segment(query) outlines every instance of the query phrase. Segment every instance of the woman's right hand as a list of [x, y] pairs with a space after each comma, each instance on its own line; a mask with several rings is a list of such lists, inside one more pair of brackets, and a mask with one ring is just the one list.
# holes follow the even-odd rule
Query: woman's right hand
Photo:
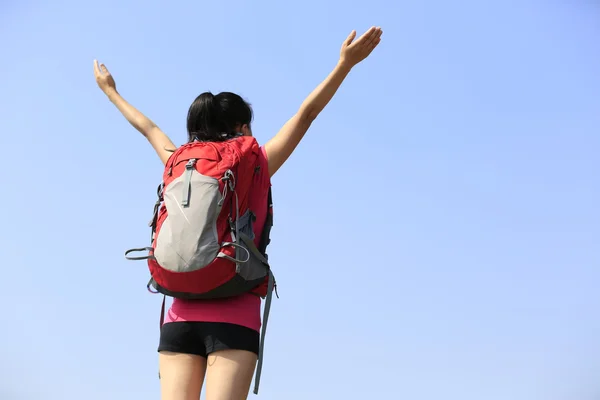
[[340, 63], [350, 68], [351, 68], [362, 61], [370, 55], [375, 48], [381, 41], [382, 31], [380, 27], [372, 27], [364, 33], [361, 37], [356, 40], [356, 32], [354, 29], [343, 43], [340, 53]]
[[104, 64], [99, 64], [97, 60], [94, 60], [94, 73], [96, 82], [102, 91], [107, 95], [112, 92], [116, 92], [116, 84], [112, 76]]

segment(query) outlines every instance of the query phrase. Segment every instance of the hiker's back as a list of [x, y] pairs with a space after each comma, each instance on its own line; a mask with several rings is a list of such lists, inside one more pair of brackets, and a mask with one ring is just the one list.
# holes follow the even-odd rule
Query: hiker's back
[[[253, 293], [244, 293], [240, 295], [222, 299], [192, 300], [175, 298], [171, 307], [166, 315], [164, 322], [189, 321], [224, 323], [236, 324], [253, 330], [258, 331], [261, 325], [260, 314], [260, 297]], [[268, 205], [268, 196], [271, 183], [268, 171], [268, 165], [264, 148], [260, 147], [257, 159], [256, 170], [253, 175], [248, 200], [248, 206], [255, 213], [254, 229], [256, 246], [259, 246], [267, 216], [270, 211]]]

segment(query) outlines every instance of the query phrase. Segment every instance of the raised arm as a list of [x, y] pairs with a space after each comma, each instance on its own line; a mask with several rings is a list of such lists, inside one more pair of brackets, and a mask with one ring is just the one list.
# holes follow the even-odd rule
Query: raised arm
[[125, 100], [117, 91], [114, 79], [104, 64], [99, 65], [94, 59], [94, 73], [97, 83], [100, 88], [117, 108], [131, 125], [137, 129], [150, 143], [163, 163], [164, 165], [176, 147], [169, 138], [156, 124]]
[[382, 31], [380, 27], [372, 27], [354, 42], [357, 31], [353, 31], [343, 43], [340, 53], [340, 58], [334, 69], [320, 85], [306, 98], [295, 115], [287, 121], [277, 134], [264, 146], [268, 159], [269, 172], [271, 176], [285, 163], [297, 146], [313, 122], [333, 97], [352, 68], [367, 57], [379, 43], [381, 39]]

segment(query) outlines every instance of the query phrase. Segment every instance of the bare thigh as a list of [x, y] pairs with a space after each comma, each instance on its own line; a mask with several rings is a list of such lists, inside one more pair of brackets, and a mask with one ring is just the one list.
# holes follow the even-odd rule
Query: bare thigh
[[199, 400], [206, 369], [206, 359], [200, 356], [187, 354], [167, 352], [159, 352], [160, 381], [161, 389], [161, 400]]
[[243, 400], [247, 399], [257, 360], [257, 355], [253, 352], [242, 350], [222, 350], [210, 354], [208, 358], [206, 373], [206, 400]]

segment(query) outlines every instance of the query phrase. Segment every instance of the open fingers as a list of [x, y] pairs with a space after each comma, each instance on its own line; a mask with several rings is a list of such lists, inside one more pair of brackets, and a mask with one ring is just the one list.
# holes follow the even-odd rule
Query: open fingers
[[371, 51], [380, 43], [381, 39], [379, 36], [378, 38], [377, 38], [369, 44], [368, 49], [370, 51]]
[[369, 42], [372, 37], [377, 34], [377, 28], [374, 26], [373, 26], [362, 35], [361, 36], [356, 42], [357, 43], [363, 44]]
[[369, 42], [365, 45], [370, 49], [373, 49], [378, 45], [381, 40], [381, 37], [383, 32], [379, 26], [376, 31], [374, 33], [370, 38]]
[[356, 32], [354, 29], [349, 35], [345, 41], [344, 44], [347, 46], [349, 46], [355, 38], [356, 36]]
[[94, 60], [94, 73], [96, 77], [111, 75], [107, 68], [104, 64], [99, 64], [97, 60]]
[[365, 46], [370, 48], [376, 44], [373, 44], [380, 40], [380, 39], [382, 32], [381, 28], [379, 27], [378, 27], [373, 29], [373, 30], [370, 34], [366, 39], [365, 42]]
[[94, 72], [95, 76], [97, 76], [101, 75], [101, 74], [98, 62], [97, 60], [94, 60]]

